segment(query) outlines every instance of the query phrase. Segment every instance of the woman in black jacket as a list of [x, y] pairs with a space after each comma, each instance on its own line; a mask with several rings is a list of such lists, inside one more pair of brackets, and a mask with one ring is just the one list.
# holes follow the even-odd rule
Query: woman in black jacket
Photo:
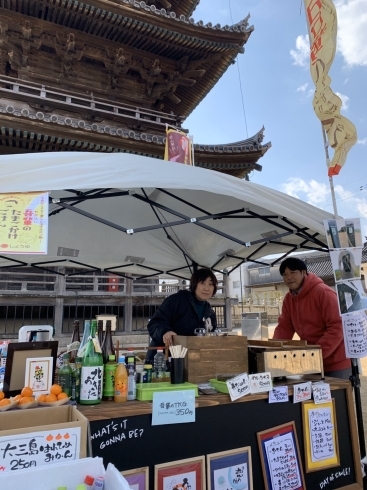
[[[161, 305], [157, 310], [149, 322], [147, 327], [151, 338], [150, 347], [156, 347], [166, 345], [172, 345], [172, 337], [176, 335], [193, 336], [196, 328], [204, 328], [208, 331], [215, 330], [217, 325], [215, 312], [212, 309], [208, 301], [214, 296], [217, 290], [218, 282], [214, 274], [210, 269], [202, 268], [194, 272], [191, 277], [189, 290], [181, 290], [165, 299]], [[155, 351], [150, 350], [146, 358], [151, 359], [154, 357]]]

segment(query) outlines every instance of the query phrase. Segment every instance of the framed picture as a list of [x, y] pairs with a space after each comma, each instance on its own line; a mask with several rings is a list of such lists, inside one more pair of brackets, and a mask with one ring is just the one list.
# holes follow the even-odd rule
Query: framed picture
[[235, 490], [253, 490], [252, 475], [251, 446], [235, 449], [211, 454], [207, 455], [207, 474], [208, 490], [221, 490], [229, 488], [233, 488]]
[[38, 341], [36, 342], [13, 342], [9, 343], [8, 348], [7, 360], [5, 369], [3, 390], [7, 396], [14, 396], [18, 394], [24, 386], [27, 359], [32, 358], [38, 359], [42, 357], [52, 357], [53, 359], [52, 381], [53, 381], [56, 365], [56, 361], [58, 345], [58, 341]]
[[149, 490], [149, 467], [143, 467], [141, 468], [123, 471], [121, 473], [127, 481], [131, 490]]
[[286, 424], [280, 425], [264, 431], [258, 432], [257, 435], [261, 460], [264, 482], [266, 490], [277, 490], [282, 487], [280, 482], [286, 481], [293, 490], [305, 490], [305, 484], [296, 431], [294, 422], [293, 421]]
[[193, 458], [185, 459], [172, 462], [155, 465], [155, 490], [179, 490], [183, 489], [198, 490], [206, 490], [205, 475], [205, 457], [203, 456]]
[[339, 449], [338, 445], [337, 424], [335, 410], [335, 402], [334, 399], [330, 402], [317, 405], [311, 401], [302, 402], [303, 433], [304, 437], [305, 465], [306, 472], [310, 472], [333, 467], [340, 465]]
[[54, 361], [53, 357], [40, 357], [38, 358], [27, 358], [26, 360], [25, 381], [24, 385], [32, 388], [33, 392], [37, 394], [48, 393], [52, 385], [53, 365]]

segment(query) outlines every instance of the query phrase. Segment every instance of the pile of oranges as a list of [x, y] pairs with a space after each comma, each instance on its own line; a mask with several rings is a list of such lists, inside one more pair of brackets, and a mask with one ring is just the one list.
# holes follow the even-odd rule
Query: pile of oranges
[[43, 402], [50, 403], [62, 400], [66, 398], [69, 398], [67, 394], [66, 393], [62, 391], [62, 387], [58, 384], [53, 384], [50, 389], [50, 393], [46, 395], [47, 394], [43, 394], [41, 395], [36, 399], [40, 402]]
[[29, 387], [24, 387], [21, 392], [21, 393], [15, 396], [13, 400], [18, 402], [18, 405], [26, 404], [31, 403], [35, 401], [35, 397], [33, 395], [33, 390]]
[[2, 407], [10, 404], [11, 402], [12, 401], [8, 398], [5, 398], [5, 395], [3, 391], [0, 391], [0, 407]]

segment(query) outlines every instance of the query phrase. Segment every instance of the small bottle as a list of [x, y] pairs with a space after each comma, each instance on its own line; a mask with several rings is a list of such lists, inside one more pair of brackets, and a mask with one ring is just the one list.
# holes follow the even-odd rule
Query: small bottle
[[115, 355], [110, 355], [108, 363], [104, 367], [104, 373], [103, 396], [103, 400], [112, 401], [114, 396], [115, 388], [115, 373], [118, 366], [115, 360]]
[[[98, 320], [97, 327], [97, 335], [100, 346], [102, 346], [103, 342], [104, 333], [103, 328], [103, 320]], [[107, 360], [106, 362], [108, 362]]]
[[72, 380], [72, 376], [73, 370], [69, 363], [69, 354], [67, 353], [63, 355], [63, 364], [60, 368], [58, 372], [58, 383], [62, 388], [64, 393], [65, 392], [69, 397], [71, 396]]
[[127, 368], [128, 374], [128, 389], [127, 400], [132, 401], [136, 399], [136, 373], [135, 369], [134, 364], [128, 364]]
[[84, 483], [86, 487], [89, 490], [89, 489], [91, 490], [93, 486], [95, 478], [90, 475], [86, 475], [85, 480], [84, 478]]
[[90, 320], [85, 320], [84, 324], [84, 328], [82, 340], [79, 347], [77, 354], [77, 357], [83, 357], [83, 354], [87, 343], [90, 336], [91, 323]]
[[143, 383], [151, 383], [152, 381], [152, 372], [153, 368], [152, 364], [144, 364], [144, 368]]
[[81, 374], [80, 397], [80, 404], [90, 405], [100, 403], [102, 399], [103, 371], [103, 359], [97, 336], [96, 338], [97, 321], [92, 319], [91, 326], [90, 336], [86, 345], [86, 346], [82, 362]]
[[72, 376], [72, 384], [71, 395], [71, 399], [76, 402], [79, 403], [80, 399], [80, 386], [81, 376], [82, 358], [78, 357], [76, 359], [75, 365]]
[[127, 394], [128, 376], [127, 371], [125, 365], [125, 356], [119, 356], [118, 366], [115, 373], [115, 387], [114, 402], [127, 402]]
[[157, 349], [157, 352], [154, 357], [154, 369], [155, 373], [156, 381], [161, 381], [164, 376], [166, 368], [165, 357], [163, 351], [163, 349]]
[[115, 351], [113, 343], [111, 327], [111, 320], [107, 320], [106, 323], [106, 329], [102, 344], [101, 346], [104, 364], [107, 364], [110, 355], [115, 355]]
[[103, 490], [104, 488], [104, 478], [103, 476], [99, 476], [95, 478], [93, 488], [92, 486], [92, 490]]
[[79, 320], [74, 320], [73, 331], [71, 340], [71, 344], [68, 347], [69, 354], [70, 358], [69, 361], [72, 368], [74, 368], [75, 360], [77, 356], [77, 351], [79, 350], [80, 344], [79, 322]]

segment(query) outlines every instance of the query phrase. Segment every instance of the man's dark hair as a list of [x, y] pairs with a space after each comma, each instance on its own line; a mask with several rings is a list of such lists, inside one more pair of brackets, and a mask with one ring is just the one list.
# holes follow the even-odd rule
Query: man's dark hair
[[201, 269], [196, 270], [192, 275], [190, 279], [190, 292], [195, 293], [198, 283], [204, 282], [207, 278], [210, 278], [214, 286], [214, 289], [213, 296], [215, 295], [217, 291], [218, 283], [217, 279], [213, 272], [209, 269], [205, 268], [201, 268]]
[[295, 271], [297, 270], [301, 272], [305, 270], [307, 274], [307, 267], [305, 263], [305, 262], [300, 259], [293, 257], [289, 257], [282, 262], [279, 268], [280, 275], [283, 276], [284, 273], [286, 268], [290, 269], [291, 271]]

